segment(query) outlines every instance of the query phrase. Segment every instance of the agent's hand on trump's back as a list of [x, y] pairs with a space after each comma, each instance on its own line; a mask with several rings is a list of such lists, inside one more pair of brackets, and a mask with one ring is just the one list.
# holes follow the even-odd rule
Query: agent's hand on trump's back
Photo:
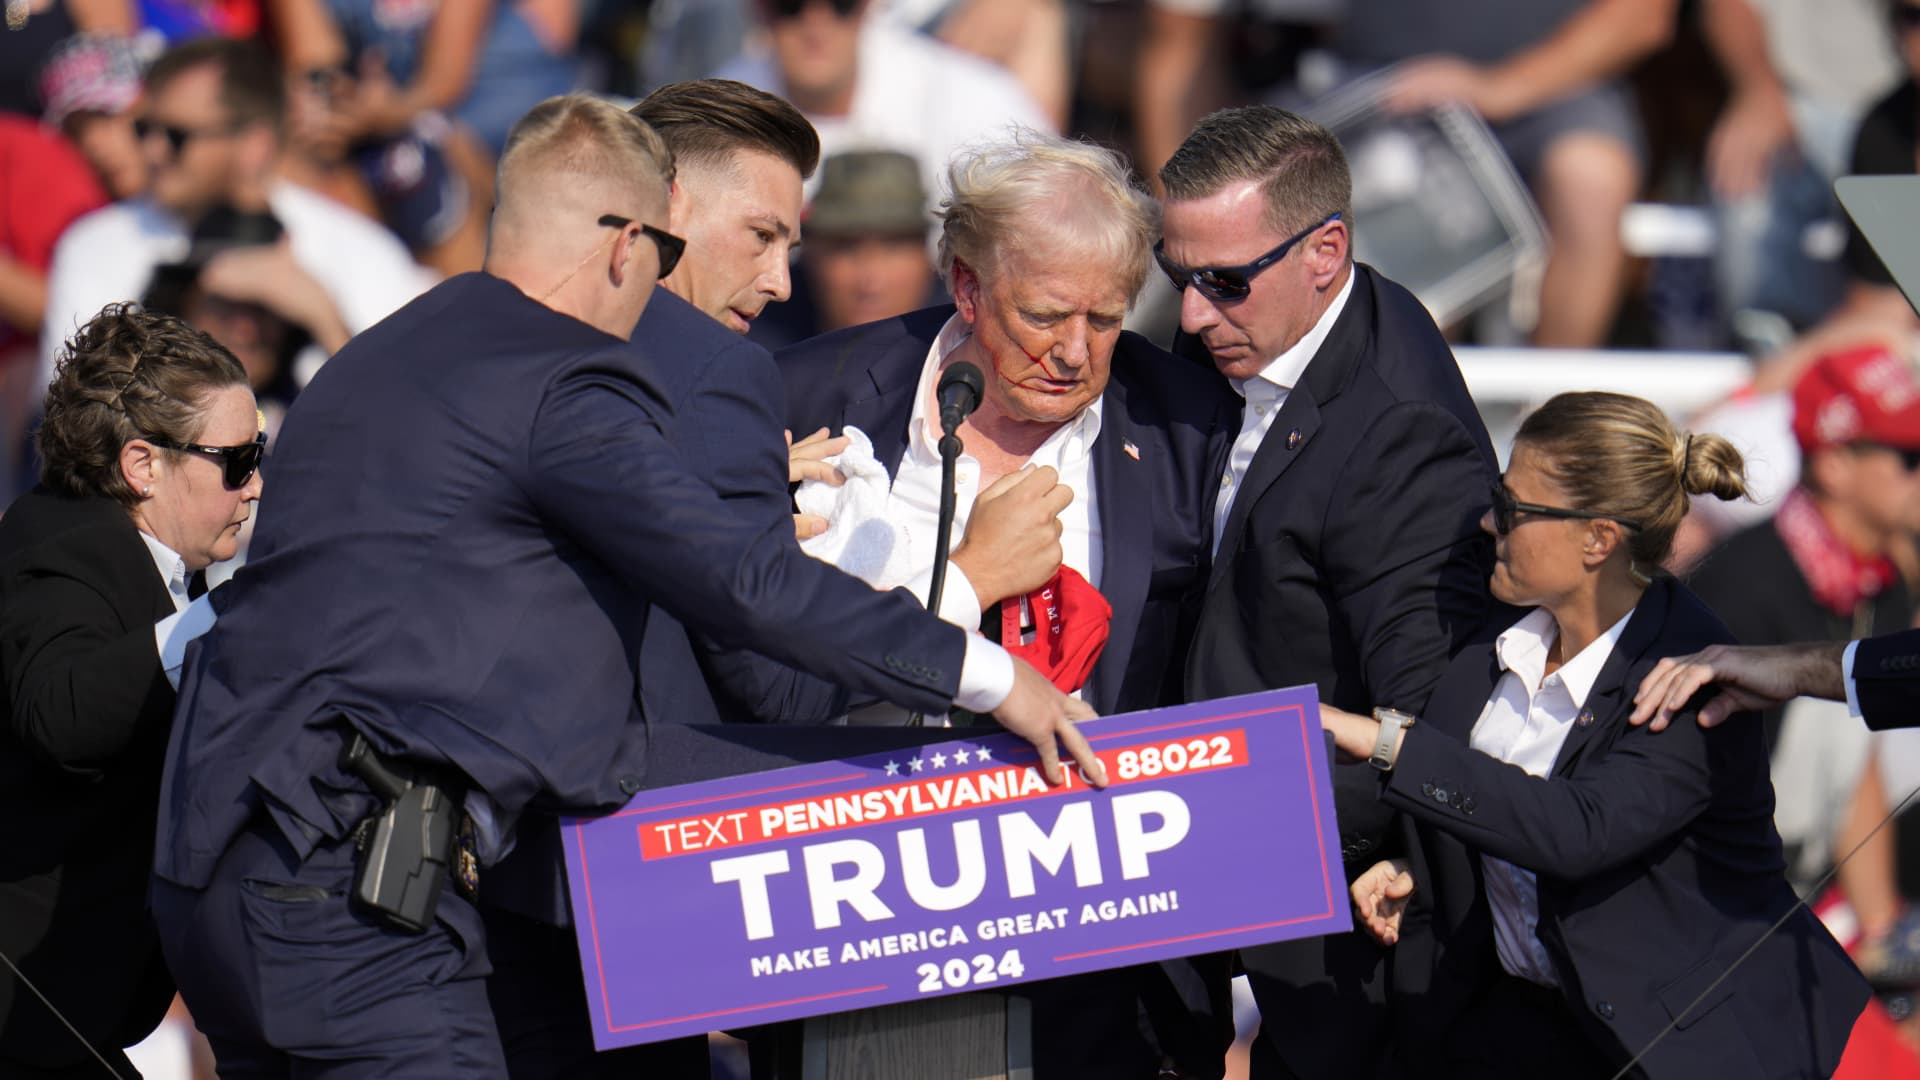
[[1397, 943], [1403, 916], [1415, 888], [1415, 881], [1410, 872], [1410, 865], [1405, 859], [1389, 859], [1377, 863], [1353, 881], [1350, 891], [1356, 914], [1365, 928], [1380, 944], [1390, 946]]
[[1058, 749], [1064, 747], [1084, 777], [1095, 787], [1105, 787], [1107, 780], [1104, 765], [1097, 759], [1083, 734], [1078, 731], [1075, 721], [1095, 719], [1097, 715], [1089, 704], [1063, 693], [1033, 667], [1016, 657], [1014, 687], [993, 714], [1003, 727], [1033, 744], [1039, 753], [1042, 772], [1050, 784], [1059, 785], [1064, 779]]
[[1052, 467], [1027, 467], [1019, 472], [1007, 474], [979, 494], [974, 504], [962, 541], [949, 560], [963, 572], [984, 609], [1003, 599], [1028, 594], [1044, 586], [1058, 571], [1064, 554], [1060, 541], [1063, 528], [1058, 516], [1073, 501], [1074, 491], [1058, 482], [1058, 474]]

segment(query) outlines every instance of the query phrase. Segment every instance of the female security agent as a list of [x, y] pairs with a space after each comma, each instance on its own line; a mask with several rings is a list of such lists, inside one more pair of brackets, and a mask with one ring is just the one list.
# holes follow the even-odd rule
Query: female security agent
[[43, 461], [40, 485], [14, 502], [0, 521], [0, 718], [0, 950], [83, 1038], [75, 1037], [20, 978], [0, 970], [0, 1075], [14, 1077], [96, 1076], [103, 1072], [94, 1050], [121, 1075], [136, 1075], [120, 1048], [140, 1040], [159, 1023], [174, 993], [146, 907], [160, 774], [176, 694], [164, 665], [179, 665], [183, 636], [212, 622], [207, 600], [188, 601], [200, 571], [235, 552], [236, 538], [262, 488], [258, 467], [265, 440], [244, 369], [226, 349], [174, 318], [118, 305], [105, 309], [70, 341], [49, 391], [37, 440]]
[[1448, 1077], [1610, 1077], [1637, 1057], [1636, 1075], [1652, 1078], [1825, 1076], [1832, 1073], [1869, 991], [1855, 967], [1786, 885], [1762, 726], [1677, 724], [1660, 736], [1628, 724], [1635, 688], [1659, 659], [1731, 640], [1718, 618], [1675, 580], [1654, 576], [1694, 493], [1728, 499], [1744, 494], [1741, 456], [1719, 436], [1678, 434], [1651, 403], [1615, 394], [1585, 393], [1556, 396], [1521, 425], [1506, 474], [1480, 524], [1497, 539], [1492, 595], [1531, 611], [1456, 656], [1418, 719], [1378, 709], [1370, 718], [1323, 707], [1323, 723], [1342, 752], [1380, 769], [1380, 798], [1410, 817], [1420, 838], [1410, 859], [1378, 863], [1352, 885], [1356, 911], [1377, 939], [1398, 946], [1394, 978], [1398, 1015], [1402, 1068]]

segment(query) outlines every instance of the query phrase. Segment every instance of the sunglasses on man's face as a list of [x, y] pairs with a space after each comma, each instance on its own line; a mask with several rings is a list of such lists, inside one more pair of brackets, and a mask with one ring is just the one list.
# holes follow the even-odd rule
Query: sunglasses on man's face
[[1892, 7], [1892, 18], [1896, 30], [1904, 32], [1920, 29], [1920, 5], [1897, 3]]
[[[818, 0], [765, 0], [769, 11], [778, 18], [788, 19], [796, 17], [802, 13], [808, 5]], [[861, 0], [825, 0], [836, 16], [843, 18], [850, 17], [859, 6]]]
[[1342, 214], [1336, 212], [1290, 237], [1278, 246], [1248, 264], [1230, 267], [1185, 268], [1174, 262], [1165, 254], [1163, 241], [1155, 245], [1155, 258], [1176, 289], [1183, 292], [1191, 284], [1212, 300], [1227, 302], [1243, 299], [1251, 292], [1253, 278], [1265, 269], [1281, 260], [1294, 246], [1320, 228], [1340, 219]]
[[222, 464], [223, 480], [227, 488], [237, 490], [245, 486], [257, 471], [267, 443], [267, 434], [261, 431], [252, 442], [235, 446], [216, 446], [180, 443], [149, 436], [147, 441], [157, 447], [178, 452], [202, 454], [216, 459]]
[[[671, 274], [684, 253], [686, 242], [684, 238], [646, 224], [640, 224], [641, 232], [653, 240], [658, 251], [659, 265], [658, 278], [663, 279]], [[598, 218], [598, 224], [604, 227], [623, 229], [632, 224], [633, 220], [618, 215], [608, 214]]]
[[142, 117], [134, 120], [134, 128], [137, 138], [143, 143], [154, 137], [164, 137], [170, 156], [178, 158], [189, 143], [198, 138], [231, 135], [235, 129], [230, 127], [189, 128], [168, 124]]
[[1501, 536], [1509, 535], [1518, 523], [1516, 517], [1521, 514], [1545, 518], [1582, 520], [1609, 520], [1627, 528], [1638, 530], [1642, 528], [1641, 523], [1612, 515], [1583, 510], [1555, 507], [1515, 500], [1504, 484], [1497, 481], [1491, 487], [1492, 513], [1496, 532]]
[[1898, 456], [1905, 470], [1910, 473], [1920, 468], [1920, 449], [1910, 449], [1897, 447], [1884, 443], [1862, 440], [1850, 444], [1856, 452], [1882, 450]]

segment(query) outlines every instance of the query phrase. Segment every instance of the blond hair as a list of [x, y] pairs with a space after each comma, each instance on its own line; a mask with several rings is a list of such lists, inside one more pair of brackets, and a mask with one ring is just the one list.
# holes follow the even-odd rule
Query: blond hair
[[1636, 523], [1641, 527], [1628, 531], [1627, 547], [1635, 564], [1654, 567], [1668, 556], [1676, 532], [1689, 507], [1691, 495], [1710, 495], [1726, 501], [1747, 495], [1743, 458], [1728, 440], [1713, 434], [1698, 434], [1676, 430], [1662, 410], [1644, 399], [1615, 393], [1579, 392], [1556, 395], [1524, 420], [1515, 438], [1516, 450], [1524, 446], [1540, 453], [1542, 470], [1565, 491], [1576, 508]]
[[1054, 244], [1086, 254], [1121, 274], [1130, 306], [1145, 280], [1160, 231], [1159, 205], [1134, 182], [1126, 162], [1114, 150], [1018, 127], [1008, 139], [963, 151], [949, 164], [947, 192], [935, 214], [942, 224], [938, 250], [940, 272], [950, 281], [955, 262], [963, 262], [983, 277], [995, 274], [1008, 256]]
[[674, 177], [673, 158], [658, 134], [643, 121], [612, 104], [584, 94], [570, 94], [547, 99], [531, 109], [511, 130], [496, 169], [496, 202], [502, 216], [536, 210], [557, 192], [638, 185], [664, 199]]

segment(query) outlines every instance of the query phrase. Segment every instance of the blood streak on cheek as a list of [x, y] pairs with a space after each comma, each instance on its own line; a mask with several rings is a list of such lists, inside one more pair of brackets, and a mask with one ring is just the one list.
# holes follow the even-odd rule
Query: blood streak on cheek
[[[1047, 353], [1035, 354], [1029, 353], [1017, 342], [1013, 342], [1015, 348], [1019, 350], [1031, 364], [1040, 368], [1045, 378], [1052, 381], [1062, 381], [1047, 364]], [[1023, 385], [1023, 380], [1012, 379], [1006, 372], [1003, 359], [997, 351], [988, 350], [996, 374], [1000, 380], [1011, 385]], [[1048, 393], [1063, 393], [1066, 391], [1047, 388], [1035, 388]]]

